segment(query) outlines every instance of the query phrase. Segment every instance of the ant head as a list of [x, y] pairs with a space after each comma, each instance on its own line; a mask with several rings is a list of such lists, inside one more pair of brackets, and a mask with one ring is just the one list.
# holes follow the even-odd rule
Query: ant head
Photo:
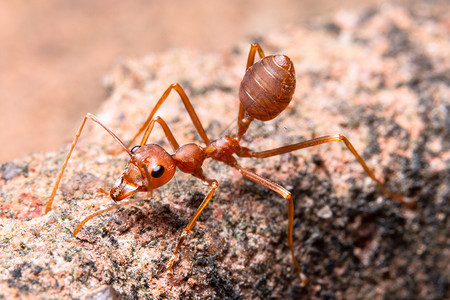
[[161, 146], [154, 144], [148, 144], [150, 145], [136, 146], [131, 149], [131, 158], [122, 174], [116, 182], [110, 192], [110, 197], [115, 201], [119, 201], [132, 195], [137, 192], [142, 191], [152, 192], [155, 189], [165, 184], [173, 178], [176, 169], [176, 165], [171, 155], [164, 150]]

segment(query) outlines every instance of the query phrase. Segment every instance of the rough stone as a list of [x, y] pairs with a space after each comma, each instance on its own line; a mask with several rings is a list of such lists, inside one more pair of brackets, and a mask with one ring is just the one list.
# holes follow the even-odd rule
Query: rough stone
[[[126, 154], [111, 155], [118, 147], [104, 129], [88, 122], [65, 173], [52, 210], [44, 216], [43, 210], [69, 146], [51, 153], [35, 153], [9, 163], [20, 168], [2, 167], [0, 183], [0, 298], [89, 298], [104, 289], [120, 298], [227, 299], [271, 298], [346, 299], [448, 299], [450, 266], [449, 227], [449, 162], [450, 22], [440, 2], [432, 4], [418, 2], [407, 7], [386, 4], [370, 11], [337, 13], [332, 20], [316, 21], [280, 32], [269, 33], [260, 41], [266, 53], [283, 53], [293, 58], [298, 81], [294, 100], [278, 118], [269, 122], [252, 124], [244, 142], [253, 149], [267, 149], [323, 135], [339, 133], [346, 135], [390, 190], [417, 199], [417, 209], [407, 208], [382, 193], [368, 177], [344, 145], [330, 144], [264, 160], [242, 159], [241, 164], [290, 189], [295, 200], [294, 248], [296, 256], [310, 282], [303, 287], [294, 271], [287, 242], [287, 205], [283, 198], [259, 185], [241, 178], [237, 172], [217, 162], [208, 162], [204, 168], [206, 175], [219, 181], [219, 189], [183, 245], [172, 274], [164, 268], [183, 229], [195, 212], [197, 202], [208, 191], [194, 178], [181, 174], [148, 199], [145, 193], [135, 196], [143, 201], [97, 217], [86, 224], [76, 238], [71, 233], [83, 218], [101, 208], [111, 205], [111, 200], [97, 192], [97, 188], [110, 188], [126, 163]], [[144, 121], [155, 102], [172, 82], [179, 82], [186, 90], [210, 138], [233, 131], [238, 110], [237, 90], [244, 71], [249, 42], [243, 41], [227, 56], [176, 49], [159, 55], [151, 54], [141, 58], [123, 58], [104, 79], [109, 95], [97, 117], [127, 142]], [[159, 110], [180, 144], [200, 140], [178, 97], [173, 95]], [[151, 135], [151, 141], [169, 147], [160, 129]], [[333, 214], [330, 218], [319, 217], [322, 207], [328, 207]]]

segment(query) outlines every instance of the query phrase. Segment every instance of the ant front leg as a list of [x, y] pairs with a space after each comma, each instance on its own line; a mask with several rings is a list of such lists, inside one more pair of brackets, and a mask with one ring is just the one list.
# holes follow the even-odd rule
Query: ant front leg
[[149, 125], [154, 116], [157, 111], [167, 98], [172, 90], [175, 90], [179, 95], [198, 133], [206, 145], [209, 145], [209, 140], [201, 123], [188, 97], [182, 87], [177, 83], [170, 85], [158, 101], [152, 110], [144, 123], [138, 131], [131, 140], [127, 146], [130, 147], [136, 139]]
[[[174, 151], [178, 149], [179, 145], [166, 123], [161, 117], [157, 116], [158, 117], [153, 118], [149, 124], [144, 134], [144, 137], [139, 146], [144, 146], [153, 128], [155, 123], [159, 123], [163, 129], [165, 134], [167, 138], [171, 144]], [[72, 236], [76, 236], [78, 233], [87, 222], [97, 216], [109, 211], [125, 206], [129, 205], [141, 200], [139, 199], [133, 199], [126, 202], [122, 202], [113, 206], [107, 208], [96, 212], [90, 215], [80, 222], [75, 229]], [[149, 182], [148, 186], [151, 186], [149, 178], [149, 174], [148, 169], [146, 172]], [[148, 193], [149, 199], [152, 195], [152, 191], [149, 189]], [[102, 189], [101, 188], [101, 192], [107, 195], [110, 194]]]
[[74, 148], [80, 136], [85, 124], [87, 119], [89, 119], [93, 121], [105, 129], [120, 145], [131, 157], [132, 155], [131, 151], [129, 150], [116, 134], [115, 134], [97, 119], [93, 114], [87, 113], [84, 118], [80, 126], [72, 143], [69, 151], [65, 159], [64, 163], [58, 176], [55, 185], [53, 189], [49, 200], [46, 206], [45, 213], [46, 214], [51, 210], [52, 204], [58, 188], [59, 184], [71, 155]]
[[405, 205], [410, 207], [414, 207], [417, 202], [413, 199], [409, 198], [390, 192], [384, 185], [381, 181], [376, 178], [374, 174], [369, 168], [365, 162], [355, 149], [348, 139], [344, 136], [340, 134], [325, 136], [294, 144], [273, 149], [259, 152], [255, 152], [247, 148], [242, 147], [240, 153], [238, 153], [238, 156], [243, 157], [250, 157], [265, 158], [290, 152], [301, 149], [320, 145], [332, 142], [338, 142], [343, 141], [345, 144], [348, 150], [352, 153], [363, 168], [367, 175], [375, 182], [382, 192], [394, 199], [400, 201]]
[[198, 218], [211, 199], [214, 193], [218, 186], [218, 182], [215, 180], [211, 180], [199, 177], [201, 178], [206, 185], [210, 186], [211, 188], [208, 194], [203, 201], [199, 207], [191, 220], [181, 235], [179, 240], [170, 260], [169, 261], [167, 265], [167, 268], [172, 271], [173, 264], [175, 260], [177, 254], [187, 236], [194, 226]]
[[87, 222], [95, 217], [107, 212], [111, 211], [120, 207], [126, 206], [142, 200], [138, 198], [139, 199], [131, 199], [131, 200], [114, 205], [105, 209], [100, 210], [90, 215], [81, 221], [76, 227], [73, 232], [72, 236], [74, 236], [75, 237], [82, 228]]

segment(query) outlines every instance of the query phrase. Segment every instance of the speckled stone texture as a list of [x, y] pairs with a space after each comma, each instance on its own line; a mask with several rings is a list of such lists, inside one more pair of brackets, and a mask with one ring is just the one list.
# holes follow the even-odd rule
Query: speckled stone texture
[[[23, 298], [72, 298], [99, 299], [98, 294], [117, 299], [265, 299], [269, 298], [318, 299], [449, 299], [450, 252], [449, 241], [449, 174], [450, 16], [444, 2], [420, 3], [407, 7], [386, 4], [377, 9], [359, 12], [337, 12], [332, 19], [317, 21], [268, 34], [259, 40], [266, 54], [284, 53], [294, 61], [298, 83], [293, 101], [277, 119], [267, 122], [253, 122], [243, 144], [253, 149], [267, 149], [323, 135], [339, 133], [346, 135], [390, 190], [417, 199], [417, 209], [410, 209], [382, 194], [345, 147], [335, 143], [263, 160], [240, 159], [241, 164], [289, 189], [295, 201], [294, 245], [297, 258], [311, 282], [303, 287], [294, 271], [287, 243], [287, 203], [281, 196], [240, 177], [239, 173], [218, 162], [206, 162], [204, 172], [219, 181], [220, 187], [182, 248], [171, 275], [165, 268], [181, 233], [207, 192], [199, 180], [179, 172], [170, 183], [156, 191], [150, 200], [145, 193], [137, 195], [141, 202], [100, 216], [87, 223], [75, 239], [70, 233], [84, 217], [101, 208], [110, 206], [112, 201], [97, 191], [110, 188], [126, 163], [127, 154], [111, 155], [119, 147], [104, 130], [90, 122], [84, 131], [66, 171], [51, 212], [43, 216], [43, 210], [67, 151], [67, 147], [51, 153], [37, 153], [0, 165], [0, 299]], [[242, 40], [231, 53], [215, 54], [178, 50], [137, 58], [121, 58], [104, 81], [109, 95], [97, 117], [124, 140], [129, 140], [144, 121], [155, 102], [172, 82], [179, 82], [186, 90], [210, 138], [234, 132], [238, 106], [237, 96], [250, 43]], [[159, 111], [181, 144], [200, 141], [178, 97], [173, 94]], [[156, 129], [150, 140], [170, 149], [160, 129]]]

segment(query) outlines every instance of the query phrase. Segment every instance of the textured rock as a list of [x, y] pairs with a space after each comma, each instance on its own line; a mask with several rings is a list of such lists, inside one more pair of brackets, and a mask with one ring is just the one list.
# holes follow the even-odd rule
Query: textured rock
[[[343, 133], [391, 190], [418, 200], [418, 207], [413, 211], [382, 194], [343, 145], [331, 144], [263, 160], [241, 159], [242, 165], [287, 187], [295, 200], [294, 244], [297, 258], [311, 282], [303, 287], [294, 272], [287, 244], [287, 204], [280, 196], [255, 183], [240, 178], [235, 171], [217, 162], [208, 162], [204, 168], [206, 175], [219, 181], [219, 190], [203, 213], [181, 250], [172, 275], [164, 268], [180, 235], [207, 191], [195, 178], [181, 174], [148, 199], [145, 193], [138, 195], [141, 202], [100, 216], [87, 223], [75, 239], [70, 233], [84, 217], [112, 202], [96, 190], [110, 187], [125, 165], [126, 154], [110, 155], [118, 146], [102, 128], [89, 123], [69, 163], [51, 212], [43, 216], [43, 209], [69, 147], [50, 153], [35, 153], [1, 166], [0, 194], [0, 298], [25, 297], [59, 298], [66, 297], [91, 299], [101, 293], [127, 298], [313, 298], [340, 299], [371, 298], [436, 299], [448, 297], [450, 267], [449, 228], [449, 156], [450, 35], [449, 16], [442, 16], [442, 6], [421, 4], [408, 8], [383, 4], [379, 10], [337, 13], [333, 19], [268, 34], [260, 41], [266, 53], [286, 53], [294, 62], [298, 82], [294, 99], [278, 119], [252, 124], [244, 142], [253, 149], [267, 149], [326, 134]], [[186, 90], [210, 138], [234, 131], [238, 107], [237, 92], [244, 71], [249, 42], [241, 42], [233, 53], [219, 55], [180, 50], [138, 58], [123, 58], [105, 79], [109, 96], [97, 116], [121, 138], [129, 140], [144, 121], [155, 102], [171, 82], [179, 82]], [[178, 96], [172, 95], [159, 111], [181, 144], [199, 140]], [[169, 148], [159, 128], [150, 139]]]

